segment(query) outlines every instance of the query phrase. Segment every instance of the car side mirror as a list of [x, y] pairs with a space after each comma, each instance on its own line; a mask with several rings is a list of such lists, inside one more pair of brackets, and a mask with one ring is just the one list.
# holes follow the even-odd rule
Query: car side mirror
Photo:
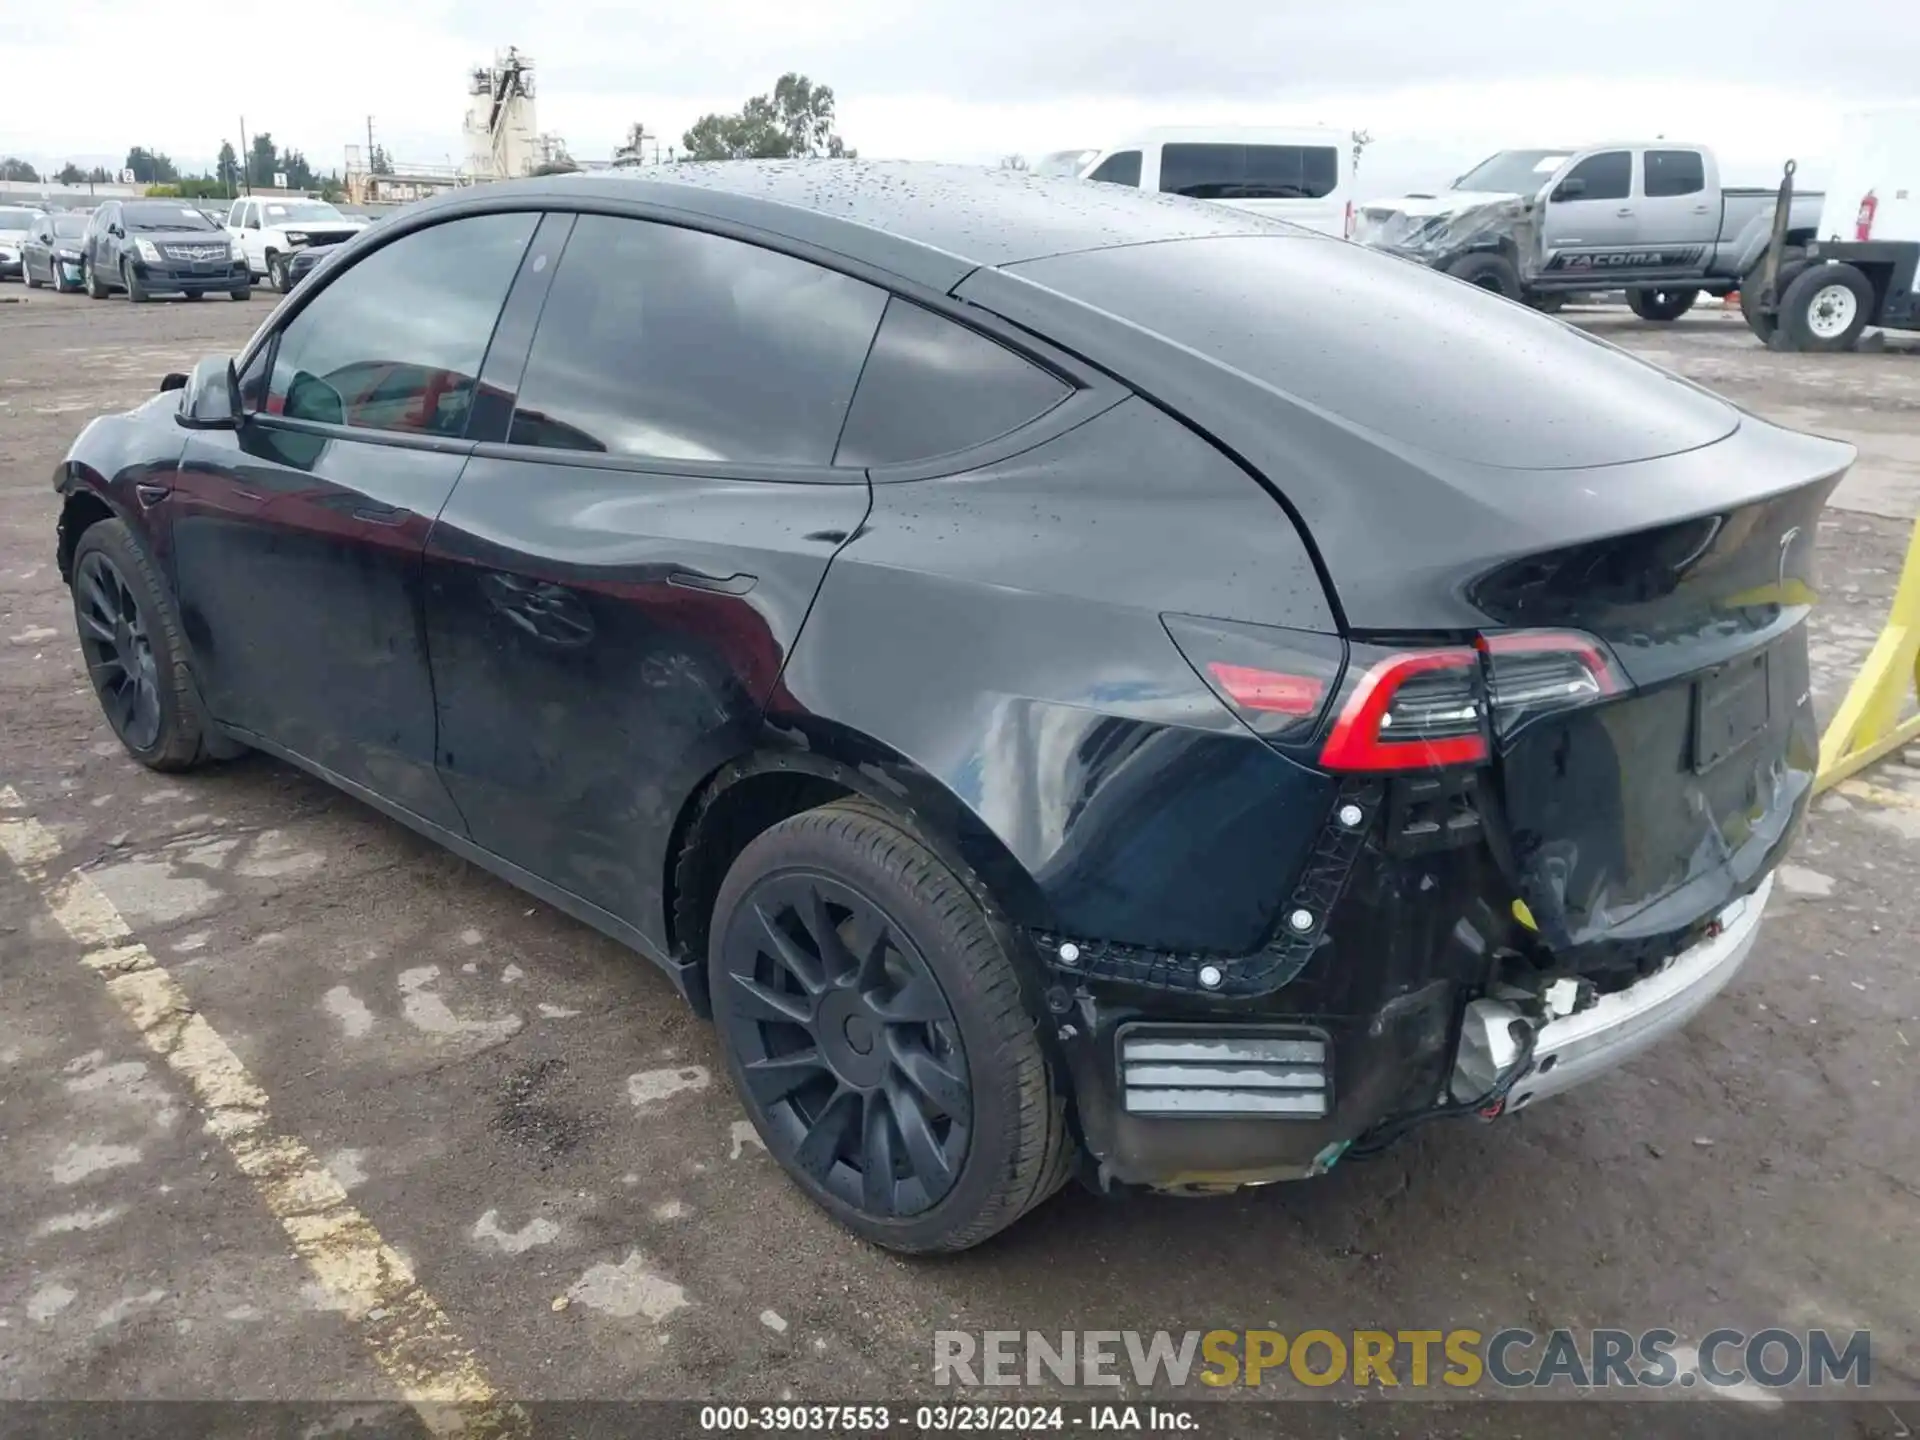
[[109, 226], [108, 233], [115, 238], [124, 238], [125, 234], [124, 228], [117, 224]]
[[1562, 181], [1553, 191], [1551, 198], [1555, 201], [1568, 201], [1583, 197], [1587, 189], [1587, 183], [1583, 178], [1572, 177]]
[[[226, 357], [209, 357], [197, 363], [190, 375], [183, 377], [169, 376], [162, 383], [162, 389], [179, 388], [184, 392], [176, 418], [182, 427], [204, 430], [237, 429], [243, 417], [242, 405], [237, 376], [232, 360]], [[171, 387], [167, 382], [178, 378], [183, 382], [177, 387]]]

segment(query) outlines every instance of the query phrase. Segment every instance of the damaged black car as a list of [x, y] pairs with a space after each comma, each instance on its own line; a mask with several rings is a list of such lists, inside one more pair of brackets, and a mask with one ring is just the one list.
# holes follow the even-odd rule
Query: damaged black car
[[1695, 1014], [1742, 965], [1811, 790], [1817, 754], [1806, 639], [1816, 521], [1852, 450], [1776, 427], [1585, 335], [1443, 276], [1241, 211], [1010, 172], [837, 161], [705, 166], [478, 186], [419, 206], [346, 243], [235, 357], [211, 357], [134, 411], [92, 422], [59, 468], [59, 560], [100, 704], [136, 761], [177, 771], [256, 748], [310, 771], [638, 951], [704, 1016], [752, 1123], [798, 1186], [856, 1232], [900, 1251], [961, 1250], [1007, 1226], [1074, 1176], [1100, 1190], [1214, 1191], [1317, 1174], [1442, 1117], [1516, 1112], [1603, 1072]]

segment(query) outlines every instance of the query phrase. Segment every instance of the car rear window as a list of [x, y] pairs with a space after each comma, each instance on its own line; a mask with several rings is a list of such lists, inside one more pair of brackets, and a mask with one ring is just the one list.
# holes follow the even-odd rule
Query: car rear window
[[1318, 199], [1338, 189], [1339, 159], [1335, 146], [1173, 143], [1162, 148], [1160, 186], [1163, 192], [1203, 199]]
[[[1707, 445], [1731, 432], [1739, 418], [1729, 405], [1587, 335], [1440, 274], [1334, 239], [1301, 235], [1206, 238], [1049, 257], [1005, 267], [1010, 273], [1152, 332], [1322, 413], [1429, 453], [1515, 470], [1566, 468], [1622, 462]], [[1613, 418], [1627, 408], [1641, 417], [1631, 433], [1621, 434]]]
[[853, 400], [835, 460], [837, 465], [868, 467], [938, 458], [999, 438], [1047, 412], [1072, 392], [1066, 383], [983, 335], [896, 297], [890, 301]]

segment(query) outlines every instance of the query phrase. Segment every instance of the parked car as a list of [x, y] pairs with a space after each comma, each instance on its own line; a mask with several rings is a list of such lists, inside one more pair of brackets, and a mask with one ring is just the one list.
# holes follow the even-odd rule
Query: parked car
[[[1708, 148], [1661, 142], [1501, 151], [1457, 179], [1448, 191], [1362, 203], [1353, 233], [1356, 241], [1415, 260], [1516, 300], [1543, 305], [1572, 292], [1622, 288], [1636, 314], [1650, 321], [1672, 321], [1688, 311], [1701, 293], [1724, 296], [1737, 288], [1765, 251], [1772, 229], [1776, 190], [1721, 187], [1716, 159]], [[1811, 238], [1820, 209], [1819, 195], [1795, 199], [1788, 230], [1798, 239]]]
[[107, 200], [92, 214], [82, 248], [82, 284], [91, 298], [102, 299], [122, 289], [133, 303], [144, 303], [157, 293], [180, 293], [193, 300], [216, 290], [242, 301], [250, 297], [251, 280], [239, 247], [198, 208], [176, 199]]
[[1868, 326], [1920, 331], [1920, 106], [1909, 104], [1854, 113], [1844, 118], [1834, 178], [1826, 192], [1815, 236], [1787, 235], [1773, 281], [1743, 285], [1740, 304], [1750, 329], [1776, 349], [1832, 351], [1851, 349]]
[[19, 278], [23, 273], [20, 251], [26, 240], [36, 212], [28, 208], [0, 208], [0, 279]]
[[298, 198], [245, 197], [235, 202], [226, 229], [245, 252], [254, 279], [265, 278], [278, 292], [287, 293], [293, 282], [287, 267], [296, 251], [312, 246], [328, 246], [348, 240], [368, 226], [369, 221], [345, 215], [328, 202]]
[[[338, 252], [338, 243], [324, 245], [310, 244], [295, 250], [285, 263], [284, 276], [289, 291], [300, 283], [326, 260]], [[380, 223], [382, 216], [363, 217], [367, 229]]]
[[90, 679], [125, 750], [152, 769], [182, 770], [253, 747], [298, 765], [635, 949], [711, 1018], [747, 1115], [797, 1185], [856, 1232], [901, 1251], [958, 1250], [1009, 1224], [1064, 1181], [1189, 1192], [1309, 1176], [1442, 1116], [1514, 1112], [1591, 1078], [1685, 1021], [1740, 969], [1811, 793], [1817, 754], [1806, 632], [1816, 520], [1853, 450], [1782, 429], [1570, 328], [1415, 266], [1251, 215], [1099, 185], [945, 166], [821, 162], [700, 166], [488, 184], [423, 202], [348, 243], [246, 345], [161, 383], [178, 394], [91, 422], [60, 465], [58, 550]]
[[[1346, 134], [1322, 127], [1179, 127], [1149, 130], [1106, 149], [1084, 154], [1076, 172], [1080, 178], [1210, 201], [1290, 222], [1328, 235], [1347, 235], [1352, 223], [1352, 167]], [[1055, 173], [1071, 162], [1076, 152], [1064, 151], [1042, 158], [1041, 173]]]
[[42, 213], [35, 216], [21, 251], [24, 278], [28, 287], [37, 288], [43, 283], [60, 292], [82, 289], [82, 268], [85, 239], [89, 225], [89, 216], [64, 213]]

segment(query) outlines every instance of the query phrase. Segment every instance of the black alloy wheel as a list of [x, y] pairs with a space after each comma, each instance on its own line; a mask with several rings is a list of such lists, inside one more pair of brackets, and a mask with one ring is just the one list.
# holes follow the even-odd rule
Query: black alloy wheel
[[976, 878], [930, 849], [899, 816], [872, 802], [849, 797], [782, 820], [749, 842], [733, 862], [713, 904], [707, 970], [713, 1015], [736, 1092], [771, 1155], [801, 1189], [849, 1229], [871, 1241], [904, 1253], [952, 1252], [980, 1243], [1052, 1195], [1069, 1177], [1075, 1152], [1063, 1087], [1056, 1082], [1014, 960], [1019, 940], [990, 907]]
[[105, 715], [124, 745], [137, 752], [151, 749], [159, 739], [162, 720], [158, 672], [147, 619], [125, 576], [109, 555], [97, 550], [85, 555], [77, 567], [74, 588], [80, 639], [88, 669]]
[[156, 770], [177, 771], [193, 767], [209, 756], [207, 734], [176, 611], [144, 549], [123, 521], [111, 518], [91, 525], [79, 536], [72, 561], [71, 590], [78, 637], [91, 682], [110, 726], [128, 752], [143, 765]]
[[824, 1189], [875, 1218], [907, 1217], [929, 1209], [949, 1193], [966, 1159], [973, 1104], [968, 1068], [952, 1008], [917, 945], [883, 910], [848, 886], [821, 873], [787, 872], [763, 878], [745, 897], [742, 914], [752, 922], [730, 926], [724, 950], [729, 1042], [754, 1108], [788, 1145], [795, 1163]]

